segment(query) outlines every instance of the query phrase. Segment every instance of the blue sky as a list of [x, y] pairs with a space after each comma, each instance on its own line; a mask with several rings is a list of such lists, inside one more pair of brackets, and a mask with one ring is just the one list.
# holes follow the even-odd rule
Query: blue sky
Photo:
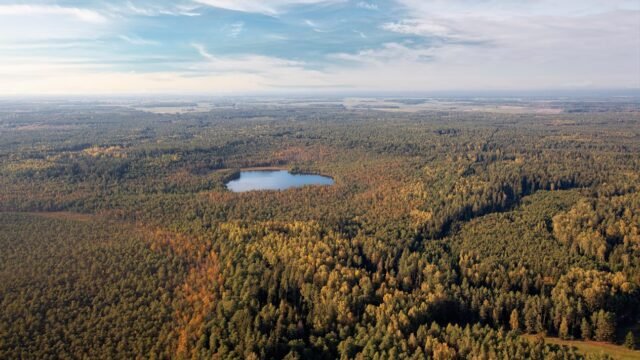
[[196, 93], [218, 94], [254, 92], [351, 91], [427, 91], [640, 88], [640, 0], [398, 0], [394, 1], [356, 0], [188, 0], [171, 1], [131, 0], [96, 1], [62, 0], [26, 1], [0, 0], [0, 94], [57, 94]]

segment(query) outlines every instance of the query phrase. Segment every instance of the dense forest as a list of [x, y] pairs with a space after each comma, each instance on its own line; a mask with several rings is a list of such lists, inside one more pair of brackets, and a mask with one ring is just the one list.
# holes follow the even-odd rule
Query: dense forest
[[[560, 359], [608, 359], [607, 343], [624, 346], [637, 358], [640, 332], [640, 110], [637, 104], [591, 101], [553, 102], [563, 112], [435, 111], [409, 112], [346, 108], [339, 104], [222, 106], [203, 113], [159, 114], [117, 105], [90, 102], [26, 104], [0, 101], [0, 358], [309, 359]], [[271, 191], [230, 192], [224, 185], [243, 168], [270, 167], [331, 176], [336, 184]], [[603, 351], [591, 354], [550, 342], [548, 337], [600, 344]]]

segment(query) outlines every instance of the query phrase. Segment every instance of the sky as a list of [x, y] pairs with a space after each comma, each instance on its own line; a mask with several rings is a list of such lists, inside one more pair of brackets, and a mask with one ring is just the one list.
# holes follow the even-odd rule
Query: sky
[[640, 89], [640, 0], [217, 0], [0, 0], [0, 95], [78, 94], [213, 94], [334, 92], [345, 91], [390, 92], [633, 89]]

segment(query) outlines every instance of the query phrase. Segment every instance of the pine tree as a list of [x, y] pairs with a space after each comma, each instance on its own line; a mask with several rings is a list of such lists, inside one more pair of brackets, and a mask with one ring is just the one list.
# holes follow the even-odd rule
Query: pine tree
[[534, 333], [537, 329], [537, 314], [538, 316], [537, 310], [533, 304], [532, 305], [525, 308], [524, 319], [526, 331], [529, 333]]
[[519, 315], [517, 309], [514, 309], [511, 313], [509, 322], [512, 330], [514, 331], [518, 331], [520, 330], [520, 326]]
[[636, 345], [636, 343], [634, 335], [632, 331], [629, 331], [626, 336], [625, 339], [624, 346], [630, 349], [635, 349]]
[[595, 339], [599, 341], [612, 341], [615, 330], [615, 321], [612, 313], [601, 310], [599, 312], [594, 314], [595, 320]]
[[563, 318], [560, 326], [558, 331], [559, 337], [563, 339], [567, 339], [569, 336], [569, 330], [568, 323], [566, 318]]
[[592, 330], [591, 326], [586, 318], [582, 318], [580, 331], [581, 329], [581, 335], [584, 340], [588, 340], [592, 338]]

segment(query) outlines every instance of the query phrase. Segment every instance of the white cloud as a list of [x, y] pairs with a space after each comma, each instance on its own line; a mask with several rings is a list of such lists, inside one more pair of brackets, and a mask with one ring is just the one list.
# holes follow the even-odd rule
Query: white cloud
[[306, 25], [310, 27], [313, 31], [320, 33], [325, 33], [329, 32], [329, 31], [321, 27], [315, 22], [311, 20], [305, 19], [304, 21]]
[[244, 26], [245, 26], [244, 22], [235, 22], [229, 26], [229, 36], [233, 38], [237, 38], [244, 30]]
[[192, 77], [180, 72], [157, 72], [141, 73], [116, 71], [106, 66], [62, 64], [36, 64], [10, 66], [0, 63], [0, 75], [5, 80], [0, 83], [0, 94], [11, 95], [27, 95], [40, 94], [49, 95], [124, 94], [185, 93], [206, 92], [225, 93], [258, 90], [265, 87], [261, 83], [261, 78], [255, 74], [214, 74]]
[[577, 17], [618, 10], [640, 10], [640, 3], [636, 0], [537, 0], [533, 1], [513, 0], [488, 0], [480, 1], [458, 0], [395, 0], [406, 8], [413, 16], [424, 19], [435, 16], [453, 17], [460, 16], [471, 16], [487, 18], [507, 18], [515, 16], [536, 16], [547, 15], [565, 17]]
[[197, 63], [192, 66], [190, 70], [198, 70], [202, 72], [213, 72], [217, 73], [232, 72], [263, 73], [267, 73], [275, 69], [303, 69], [303, 63], [291, 60], [282, 59], [278, 58], [252, 54], [248, 55], [219, 57], [212, 54], [201, 44], [195, 43], [192, 45], [201, 56], [208, 61], [201, 63]]
[[383, 67], [388, 64], [411, 63], [423, 63], [430, 60], [434, 54], [434, 50], [429, 48], [411, 48], [399, 43], [385, 43], [379, 48], [360, 51], [352, 54], [348, 53], [343, 53], [331, 54], [330, 58], [347, 61], [372, 65]]
[[206, 59], [211, 61], [216, 60], [215, 56], [209, 53], [204, 46], [204, 45], [197, 43], [193, 43], [192, 46], [200, 55]]
[[230, 56], [216, 56], [210, 53], [202, 44], [194, 43], [193, 47], [206, 61], [192, 64], [187, 70], [199, 76], [209, 76], [213, 74], [221, 74], [242, 76], [250, 74], [255, 76], [257, 82], [265, 89], [272, 87], [325, 87], [335, 85], [335, 79], [329, 77], [327, 73], [321, 71], [308, 69], [304, 62], [253, 54]]
[[112, 19], [98, 11], [83, 8], [41, 5], [0, 5], [0, 43], [7, 42], [27, 42], [58, 39], [83, 39], [96, 38], [110, 32], [114, 25]]
[[142, 5], [134, 5], [130, 0], [122, 4], [106, 4], [110, 12], [124, 16], [128, 16], [130, 15], [151, 17], [160, 16], [200, 16], [200, 13], [195, 10], [199, 7], [193, 4], [182, 4], [168, 5], [149, 3]]
[[[382, 25], [382, 29], [402, 34], [424, 37], [427, 45], [409, 47], [398, 54], [392, 53], [398, 50], [388, 45], [356, 54], [341, 54], [342, 58], [378, 64], [383, 61], [390, 69], [400, 63], [407, 69], [413, 68], [419, 75], [412, 75], [411, 80], [422, 77], [426, 87], [457, 85], [460, 89], [473, 87], [534, 88], [564, 87], [568, 84], [597, 87], [640, 87], [640, 13], [629, 1], [621, 0], [604, 1], [600, 0], [562, 1], [541, 0], [526, 2], [513, 0], [470, 2], [462, 0], [436, 0], [432, 1], [398, 0], [405, 5], [411, 17]], [[428, 56], [430, 60], [427, 64], [398, 62], [395, 56], [406, 59]], [[449, 80], [441, 78], [446, 73]]]
[[[527, 2], [516, 0], [492, 0], [472, 2], [465, 0], [399, 0], [407, 7], [407, 18], [388, 22], [380, 27], [390, 32], [424, 38], [423, 41], [404, 41], [388, 42], [369, 49], [330, 55], [322, 70], [312, 70], [306, 62], [256, 54], [232, 55], [211, 54], [201, 43], [192, 45], [202, 59], [170, 64], [171, 59], [161, 60], [172, 71], [129, 72], [121, 70], [114, 64], [126, 63], [127, 59], [73, 58], [68, 50], [68, 58], [55, 58], [56, 51], [46, 56], [28, 56], [50, 48], [102, 47], [95, 38], [120, 39], [134, 45], [157, 45], [154, 41], [135, 36], [136, 28], [118, 28], [118, 21], [130, 15], [145, 16], [198, 14], [195, 7], [163, 8], [125, 6], [117, 11], [110, 8], [105, 13], [78, 8], [55, 6], [0, 5], [0, 94], [49, 93], [194, 92], [257, 91], [278, 88], [342, 88], [346, 86], [356, 90], [494, 90], [592, 87], [640, 87], [640, 10], [627, 0], [568, 0], [561, 2], [542, 0]], [[336, 2], [331, 0], [196, 0], [202, 3], [232, 10], [277, 15], [298, 4], [326, 4]], [[244, 31], [244, 23], [235, 23], [225, 29], [228, 36], [235, 37]], [[283, 41], [290, 39], [288, 33], [265, 33], [263, 37]], [[327, 30], [313, 21], [304, 21], [317, 32]], [[354, 29], [355, 34], [367, 36]]]
[[274, 33], [268, 33], [270, 34], [266, 34], [263, 36], [267, 39], [277, 41], [286, 41], [290, 40], [290, 37], [287, 36], [282, 34]]
[[158, 41], [150, 40], [138, 37], [133, 35], [129, 36], [125, 35], [120, 35], [119, 38], [124, 41], [128, 43], [133, 45], [148, 46], [155, 46], [160, 44]]
[[344, 0], [193, 0], [198, 3], [218, 8], [236, 11], [254, 13], [259, 13], [273, 16], [278, 14], [287, 8], [292, 6], [313, 4], [332, 3], [341, 2]]
[[305, 68], [305, 64], [301, 62], [253, 54], [230, 56], [214, 56], [202, 44], [191, 44], [203, 60], [186, 63], [175, 64], [175, 70], [169, 71], [131, 72], [121, 71], [109, 61], [101, 63], [96, 59], [71, 57], [67, 58], [51, 57], [45, 59], [41, 57], [0, 57], [0, 94], [9, 95], [34, 94], [107, 94], [130, 93], [219, 93], [257, 91], [268, 91], [278, 88], [311, 88], [336, 86], [340, 81], [323, 72]]
[[428, 20], [406, 19], [401, 21], [392, 23], [386, 23], [382, 25], [382, 29], [397, 33], [424, 36], [437, 36], [444, 37], [453, 35], [452, 29], [440, 24]]
[[367, 38], [366, 34], [365, 34], [362, 32], [357, 30], [353, 30], [354, 33], [358, 34], [361, 38], [365, 39]]
[[14, 4], [12, 5], [0, 5], [0, 17], [11, 16], [23, 17], [28, 16], [61, 16], [73, 18], [82, 22], [97, 23], [103, 23], [107, 22], [107, 18], [98, 12], [93, 10], [73, 7], [67, 7], [43, 5], [28, 5]]
[[357, 7], [370, 10], [378, 10], [378, 5], [376, 4], [363, 1], [361, 1], [356, 4]]
[[439, 48], [410, 48], [401, 44], [385, 44], [379, 49], [368, 50], [352, 54], [338, 54], [333, 56], [339, 59], [355, 62], [354, 67], [334, 66], [326, 70], [331, 79], [338, 79], [355, 90], [402, 91], [511, 90], [591, 88], [636, 88], [640, 87], [637, 77], [630, 77], [626, 70], [616, 71], [597, 69], [591, 73], [581, 66], [572, 69], [570, 64], [566, 64], [561, 71], [550, 71], [547, 67], [536, 66], [537, 59], [514, 64], [513, 59], [500, 59], [505, 53], [494, 53], [490, 51], [472, 51], [468, 46], [457, 44]]
[[62, 42], [40, 41], [35, 42], [0, 42], [0, 51], [22, 52], [34, 50], [46, 50], [59, 49], [88, 48], [96, 47], [95, 46], [97, 42], [93, 41], [66, 41]]

